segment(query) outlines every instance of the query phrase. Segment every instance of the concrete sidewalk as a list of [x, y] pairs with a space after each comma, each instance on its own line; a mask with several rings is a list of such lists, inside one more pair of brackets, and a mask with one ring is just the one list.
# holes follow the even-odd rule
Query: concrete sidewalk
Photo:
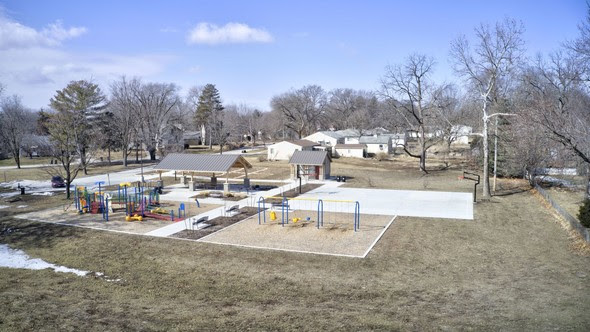
[[[252, 203], [256, 204], [258, 197], [265, 196], [272, 196], [283, 193], [282, 192], [293, 188], [294, 184], [299, 184], [295, 182], [291, 182], [280, 187], [259, 193], [261, 195], [254, 195], [254, 200], [250, 197], [234, 202], [228, 202], [227, 206], [234, 205], [238, 205], [240, 208], [248, 206], [252, 206]], [[186, 229], [185, 222], [180, 221], [146, 233], [146, 235], [160, 237], [166, 237]], [[220, 207], [192, 217], [188, 218], [187, 222], [193, 223], [192, 222], [206, 216], [212, 219], [224, 215], [226, 206]], [[192, 191], [192, 195], [196, 194]]]

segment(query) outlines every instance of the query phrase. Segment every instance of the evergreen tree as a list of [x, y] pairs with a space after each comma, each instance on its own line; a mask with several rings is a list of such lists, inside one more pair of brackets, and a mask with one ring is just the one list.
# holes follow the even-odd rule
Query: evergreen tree
[[100, 130], [98, 125], [100, 117], [107, 105], [107, 100], [98, 85], [84, 80], [70, 82], [67, 87], [61, 90], [57, 91], [55, 96], [50, 101], [50, 106], [59, 113], [68, 115], [71, 119], [71, 130], [80, 162], [85, 174], [87, 174], [87, 164], [91, 150], [91, 146], [97, 134]]
[[[195, 114], [195, 122], [198, 127], [203, 127], [207, 128], [206, 132], [208, 136], [209, 148], [212, 149], [213, 141], [215, 138], [217, 145], [219, 143], [221, 150], [228, 136], [224, 134], [223, 117], [223, 112], [224, 108], [221, 102], [219, 92], [214, 84], [206, 84], [199, 98], [197, 108]], [[205, 136], [201, 138], [205, 141]]]

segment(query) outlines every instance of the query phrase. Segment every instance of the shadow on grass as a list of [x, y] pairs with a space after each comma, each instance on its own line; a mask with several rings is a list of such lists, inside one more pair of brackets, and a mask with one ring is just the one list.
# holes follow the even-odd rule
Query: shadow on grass
[[69, 227], [60, 225], [41, 223], [24, 220], [14, 219], [9, 217], [0, 219], [0, 242], [6, 244], [17, 244], [22, 247], [32, 247], [45, 248], [52, 247], [55, 241], [65, 237], [78, 237], [80, 230], [73, 227]]

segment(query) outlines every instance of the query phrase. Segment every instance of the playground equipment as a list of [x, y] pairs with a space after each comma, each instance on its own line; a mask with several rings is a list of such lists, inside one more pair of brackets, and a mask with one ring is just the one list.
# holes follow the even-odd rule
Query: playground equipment
[[[125, 210], [126, 221], [137, 220], [141, 221], [146, 217], [151, 217], [157, 219], [172, 221], [179, 221], [186, 218], [186, 211], [184, 203], [180, 204], [177, 218], [174, 210], [166, 210], [160, 205], [159, 186], [144, 186], [145, 183], [139, 182], [134, 183], [128, 182], [122, 183], [117, 186], [116, 191], [107, 192], [104, 181], [100, 181], [95, 183], [98, 187], [98, 191], [94, 192], [85, 187], [74, 187], [74, 199], [76, 210], [81, 214], [86, 213], [97, 214], [101, 213], [105, 221], [108, 221], [109, 215], [113, 213], [115, 208]], [[197, 207], [201, 207], [198, 201], [196, 201]]]
[[135, 221], [133, 220], [142, 221], [143, 219], [143, 217], [141, 215], [135, 214], [132, 216], [129, 215], [125, 217], [125, 220], [128, 221]]
[[[342, 200], [326, 200], [315, 198], [299, 198], [301, 197], [291, 198], [283, 197], [280, 203], [276, 202], [277, 197], [260, 197], [258, 200], [258, 220], [259, 224], [266, 223], [266, 199], [272, 199], [276, 201], [271, 204], [271, 209], [281, 209], [281, 225], [289, 224], [289, 212], [292, 207], [294, 209], [290, 211], [300, 210], [305, 211], [313, 211], [317, 212], [316, 227], [318, 229], [324, 226], [325, 215], [324, 211], [331, 212], [330, 216], [332, 220], [327, 221], [333, 224], [345, 222], [348, 218], [347, 215], [352, 215], [352, 219], [353, 227], [355, 232], [360, 229], [360, 204], [358, 201]], [[291, 221], [295, 223], [302, 221], [312, 221], [310, 216], [305, 217], [294, 217]], [[270, 220], [274, 221], [278, 220], [276, 211], [270, 210]]]

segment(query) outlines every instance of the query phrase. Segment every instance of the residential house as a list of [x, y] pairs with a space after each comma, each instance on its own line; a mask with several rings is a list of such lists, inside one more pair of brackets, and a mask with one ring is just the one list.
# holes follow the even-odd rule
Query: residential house
[[364, 144], [337, 144], [335, 147], [335, 155], [339, 157], [365, 158], [367, 154], [367, 146]]
[[393, 153], [392, 144], [392, 140], [390, 136], [382, 135], [378, 136], [361, 136], [358, 140], [358, 144], [363, 144], [367, 146], [367, 153], [370, 154], [384, 153], [388, 154]]
[[319, 143], [314, 142], [306, 140], [295, 140], [293, 141], [284, 141], [273, 144], [267, 147], [268, 154], [267, 155], [268, 160], [289, 160], [295, 151], [313, 151], [315, 146], [319, 146]]

